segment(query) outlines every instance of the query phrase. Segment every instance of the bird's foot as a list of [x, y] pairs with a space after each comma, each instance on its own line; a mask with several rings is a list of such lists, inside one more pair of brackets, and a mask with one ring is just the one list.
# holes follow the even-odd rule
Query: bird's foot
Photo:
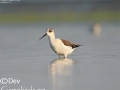
[[62, 57], [59, 57], [59, 59], [62, 59]]
[[64, 59], [67, 59], [67, 57], [64, 57]]
[[63, 56], [59, 56], [59, 59], [63, 58], [61, 57]]

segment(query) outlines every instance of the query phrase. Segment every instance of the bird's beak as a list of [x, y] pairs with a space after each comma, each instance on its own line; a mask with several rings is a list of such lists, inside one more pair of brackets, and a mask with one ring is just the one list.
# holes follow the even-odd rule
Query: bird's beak
[[44, 34], [43, 36], [38, 39], [40, 40], [46, 36], [48, 34]]

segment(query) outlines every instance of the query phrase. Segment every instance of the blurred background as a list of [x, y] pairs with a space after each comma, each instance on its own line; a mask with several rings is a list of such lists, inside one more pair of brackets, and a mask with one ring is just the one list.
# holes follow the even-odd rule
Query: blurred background
[[[32, 84], [33, 88], [49, 90], [120, 90], [120, 0], [0, 0], [0, 78], [7, 78], [20, 79], [20, 84], [7, 84], [8, 87], [3, 88], [6, 89], [20, 88], [21, 84], [25, 88], [29, 88]], [[84, 45], [76, 49], [72, 54], [67, 57], [70, 59], [63, 59], [65, 60], [58, 59], [58, 56], [50, 49], [48, 39], [46, 37], [39, 42], [39, 39], [45, 32], [48, 27], [50, 27], [54, 29], [56, 37], [60, 38], [65, 39], [73, 43]], [[3, 85], [0, 82], [0, 89]]]
[[120, 21], [120, 1], [118, 0], [11, 0], [11, 3], [10, 0], [0, 0], [0, 23], [31, 23], [42, 22], [40, 23], [47, 22], [85, 22], [92, 21], [101, 22], [108, 21], [106, 22], [116, 21]]

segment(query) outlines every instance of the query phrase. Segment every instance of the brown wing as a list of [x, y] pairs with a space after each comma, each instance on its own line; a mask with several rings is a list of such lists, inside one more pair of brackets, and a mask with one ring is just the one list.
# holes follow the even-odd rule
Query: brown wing
[[63, 44], [67, 46], [71, 46], [73, 48], [79, 47], [79, 45], [73, 44], [66, 40], [62, 39], [60, 40], [64, 43]]

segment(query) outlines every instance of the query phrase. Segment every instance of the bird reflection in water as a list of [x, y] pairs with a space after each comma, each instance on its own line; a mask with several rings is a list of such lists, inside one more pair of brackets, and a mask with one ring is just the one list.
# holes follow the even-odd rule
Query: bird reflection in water
[[73, 75], [72, 69], [74, 68], [72, 68], [74, 61], [71, 59], [57, 59], [55, 60], [54, 60], [50, 63], [49, 68], [50, 83], [51, 85], [49, 86], [53, 86], [51, 88], [51, 90], [65, 90], [69, 89], [70, 90], [72, 89], [72, 73]]

